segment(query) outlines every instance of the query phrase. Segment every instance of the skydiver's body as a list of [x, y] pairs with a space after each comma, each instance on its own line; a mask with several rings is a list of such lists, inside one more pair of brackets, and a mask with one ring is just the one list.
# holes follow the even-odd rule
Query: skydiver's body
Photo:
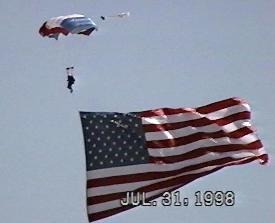
[[66, 67], [67, 77], [67, 83], [68, 81], [67, 87], [70, 91], [71, 93], [73, 92], [72, 85], [74, 84], [75, 80], [74, 75], [73, 77], [73, 72], [72, 72], [74, 68], [75, 67], [68, 67], [67, 69]]

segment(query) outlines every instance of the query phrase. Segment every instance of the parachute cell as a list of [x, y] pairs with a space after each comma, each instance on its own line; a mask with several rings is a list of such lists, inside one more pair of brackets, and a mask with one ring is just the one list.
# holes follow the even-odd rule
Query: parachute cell
[[67, 35], [70, 33], [73, 34], [77, 34], [90, 35], [93, 31], [98, 29], [96, 24], [89, 18], [83, 15], [77, 14], [73, 14], [71, 15], [55, 17], [54, 17], [43, 23], [39, 30], [40, 35], [44, 37], [46, 36], [50, 38], [53, 38], [58, 39], [58, 38], [60, 34]]

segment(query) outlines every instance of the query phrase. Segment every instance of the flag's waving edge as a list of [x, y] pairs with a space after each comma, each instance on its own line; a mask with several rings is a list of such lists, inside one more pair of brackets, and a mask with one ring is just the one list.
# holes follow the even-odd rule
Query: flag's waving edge
[[130, 205], [123, 206], [121, 202], [126, 196], [126, 192], [144, 192], [146, 202], [161, 196], [165, 191], [172, 191], [194, 180], [228, 166], [245, 164], [257, 160], [262, 164], [267, 162], [268, 156], [250, 121], [251, 111], [249, 104], [244, 100], [237, 98], [228, 99], [197, 108], [164, 108], [139, 112], [126, 113], [104, 112], [80, 112], [85, 145], [87, 176], [87, 208], [89, 221], [91, 222], [108, 217], [134, 207]]

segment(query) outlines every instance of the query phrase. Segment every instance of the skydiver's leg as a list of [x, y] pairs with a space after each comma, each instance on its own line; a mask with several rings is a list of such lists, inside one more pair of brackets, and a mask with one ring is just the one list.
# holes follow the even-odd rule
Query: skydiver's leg
[[67, 88], [69, 89], [71, 93], [73, 92], [72, 85], [74, 84], [70, 81], [69, 80]]

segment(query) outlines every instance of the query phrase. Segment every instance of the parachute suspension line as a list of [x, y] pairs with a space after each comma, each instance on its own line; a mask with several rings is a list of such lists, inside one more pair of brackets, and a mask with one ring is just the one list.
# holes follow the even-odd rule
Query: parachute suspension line
[[116, 15], [101, 16], [99, 17], [103, 20], [106, 20], [108, 18], [125, 18], [130, 16], [130, 12], [121, 12], [123, 13], [114, 14]]

